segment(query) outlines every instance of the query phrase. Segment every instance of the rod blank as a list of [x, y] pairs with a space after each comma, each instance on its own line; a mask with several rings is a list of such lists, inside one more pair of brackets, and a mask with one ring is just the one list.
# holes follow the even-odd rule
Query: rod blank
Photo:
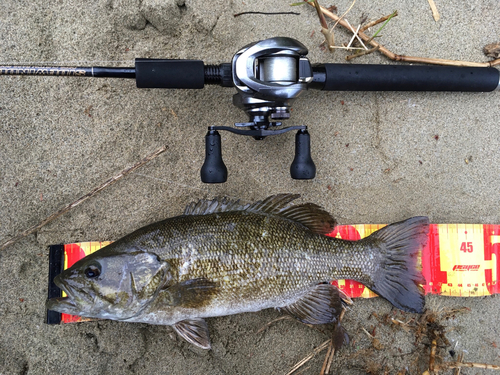
[[105, 78], [103, 77], [116, 78], [135, 78], [135, 69], [133, 68], [94, 67], [64, 67], [20, 66], [0, 66], [0, 75], [19, 75], [42, 76], [54, 76], [77, 77], [98, 77]]

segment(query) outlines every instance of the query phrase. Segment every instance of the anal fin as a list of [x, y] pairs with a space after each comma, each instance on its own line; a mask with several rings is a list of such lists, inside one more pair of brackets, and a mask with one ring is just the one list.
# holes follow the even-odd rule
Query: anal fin
[[293, 303], [287, 306], [278, 309], [288, 313], [300, 321], [307, 324], [325, 324], [338, 322], [339, 317], [347, 304], [352, 304], [352, 300], [336, 287], [328, 283], [329, 284], [319, 284], [308, 293]]
[[188, 342], [203, 349], [211, 349], [208, 327], [204, 319], [194, 318], [196, 319], [189, 319], [181, 321], [176, 323], [172, 326], [175, 331], [184, 339]]

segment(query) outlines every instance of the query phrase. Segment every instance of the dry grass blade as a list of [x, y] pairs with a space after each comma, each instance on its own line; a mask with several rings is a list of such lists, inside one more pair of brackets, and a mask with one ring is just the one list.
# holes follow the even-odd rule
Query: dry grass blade
[[434, 0], [428, 0], [430, 7], [432, 11], [433, 17], [436, 22], [439, 21], [440, 17], [440, 16], [435, 3]]
[[396, 11], [391, 14], [380, 18], [380, 19], [373, 21], [370, 22], [364, 26], [360, 29], [360, 32], [363, 32], [372, 27], [376, 25], [386, 21], [389, 19], [398, 15], [397, 11]]
[[294, 366], [286, 375], [291, 375], [306, 363], [319, 353], [328, 347], [331, 341], [332, 340], [327, 340], [311, 352], [311, 353], [296, 364]]
[[500, 366], [496, 365], [488, 364], [484, 363], [466, 362], [460, 362], [456, 361], [458, 362], [448, 362], [444, 363], [441, 367], [441, 369], [450, 369], [466, 367], [467, 368], [479, 368], [484, 369], [495, 370], [500, 371]]
[[344, 58], [348, 61], [349, 61], [357, 57], [367, 55], [376, 51], [379, 50], [380, 46], [378, 46], [367, 50], [361, 51], [352, 55], [349, 55]]
[[291, 316], [287, 315], [283, 315], [285, 316], [282, 316], [269, 322], [258, 330], [256, 333], [257, 334], [262, 332], [268, 328], [273, 324], [279, 321], [284, 320], [294, 320]]
[[353, 0], [353, 1], [350, 6], [347, 10], [348, 11], [344, 12], [336, 22], [333, 27], [334, 29], [340, 21], [348, 14], [353, 7], [356, 2], [356, 0]]
[[[459, 362], [463, 362], [464, 358], [464, 353], [462, 352], [458, 355], [457, 360]], [[453, 375], [460, 375], [461, 371], [461, 368], [458, 368], [454, 369]]]
[[91, 191], [48, 217], [38, 224], [27, 229], [13, 238], [4, 242], [0, 246], [0, 250], [2, 250], [30, 234], [41, 228], [50, 222], [69, 211], [78, 205], [82, 203], [116, 182], [133, 171], [147, 163], [162, 153], [166, 151], [167, 146], [163, 146], [134, 165], [125, 169], [118, 174], [112, 177]]
[[325, 357], [323, 365], [320, 372], [320, 375], [324, 375], [329, 374], [330, 367], [333, 360], [333, 357], [335, 353], [335, 349], [333, 340], [330, 340], [330, 345], [329, 345], [327, 353]]

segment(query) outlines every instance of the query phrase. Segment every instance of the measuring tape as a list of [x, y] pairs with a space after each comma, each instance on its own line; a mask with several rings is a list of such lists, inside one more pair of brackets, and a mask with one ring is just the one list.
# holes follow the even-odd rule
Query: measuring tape
[[[465, 297], [482, 296], [500, 293], [500, 225], [476, 224], [430, 224], [428, 242], [421, 252], [422, 273], [427, 283], [423, 287], [426, 294], [437, 294], [445, 296]], [[111, 243], [111, 241], [103, 242], [86, 242], [51, 246], [50, 263], [50, 270], [49, 291], [53, 289], [53, 277], [71, 266], [77, 261]], [[359, 225], [339, 225], [328, 236], [349, 240], [358, 240], [367, 236], [386, 225], [384, 224], [363, 224]], [[350, 297], [370, 298], [377, 295], [363, 285], [351, 280], [337, 280], [332, 283], [337, 286]], [[91, 319], [65, 314], [60, 314], [50, 321], [48, 315], [47, 322], [53, 324], [74, 322]], [[63, 262], [54, 262], [53, 259], [61, 256], [65, 257]], [[59, 295], [49, 295], [50, 299]]]
[[[464, 297], [492, 295], [500, 292], [500, 225], [476, 224], [430, 224], [429, 229], [428, 242], [421, 252], [422, 273], [427, 283], [423, 287], [426, 294], [437, 294], [447, 296]], [[349, 240], [360, 240], [386, 225], [365, 225], [344, 225], [336, 227], [330, 236]], [[337, 283], [338, 287], [351, 297], [372, 297], [376, 295], [358, 282], [347, 280], [339, 280]]]

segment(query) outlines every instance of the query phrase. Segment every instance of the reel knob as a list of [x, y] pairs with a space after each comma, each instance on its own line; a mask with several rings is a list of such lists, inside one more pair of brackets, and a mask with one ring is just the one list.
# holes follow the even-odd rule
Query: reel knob
[[295, 157], [291, 165], [290, 170], [291, 177], [294, 179], [312, 179], [315, 177], [316, 169], [315, 165], [311, 157], [310, 148], [310, 136], [307, 130], [299, 130], [296, 135], [295, 140]]
[[219, 132], [210, 128], [205, 137], [206, 147], [205, 160], [200, 172], [202, 182], [207, 183], [222, 183], [227, 181], [227, 169], [222, 159], [221, 144], [221, 138]]

